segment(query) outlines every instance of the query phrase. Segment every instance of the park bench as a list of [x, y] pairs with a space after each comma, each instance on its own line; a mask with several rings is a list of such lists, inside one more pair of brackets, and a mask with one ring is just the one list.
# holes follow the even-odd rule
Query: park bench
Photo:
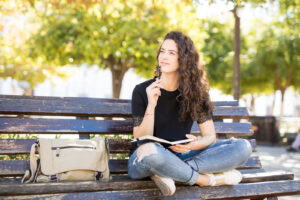
[[[135, 199], [158, 199], [162, 198], [171, 199], [175, 198], [182, 199], [277, 199], [277, 196], [287, 196], [300, 194], [300, 180], [293, 180], [294, 174], [287, 172], [266, 172], [262, 167], [258, 157], [252, 156], [238, 168], [243, 174], [243, 178], [240, 184], [232, 186], [205, 187], [189, 186], [176, 182], [177, 188], [176, 193], [170, 197], [164, 197], [151, 179], [137, 180], [131, 180], [127, 174], [127, 162], [133, 126], [131, 115], [131, 100], [69, 97], [36, 97], [5, 95], [0, 95], [0, 132], [1, 136], [0, 143], [0, 157], [13, 158], [12, 160], [4, 159], [0, 160], [0, 199]], [[113, 180], [105, 181], [60, 182], [21, 184], [20, 180], [24, 173], [29, 167], [28, 155], [30, 151], [30, 147], [37, 139], [15, 139], [14, 134], [21, 134], [29, 136], [39, 134], [79, 134], [79, 138], [87, 138], [91, 134], [100, 134], [108, 137], [111, 156], [109, 165]], [[251, 124], [246, 121], [248, 117], [247, 108], [239, 107], [237, 101], [225, 101], [223, 102], [214, 102], [216, 108], [213, 114], [216, 131], [219, 137], [242, 137], [246, 138], [254, 134]], [[192, 129], [192, 134], [199, 135], [199, 129], [195, 123]], [[255, 140], [248, 139], [255, 151]]]

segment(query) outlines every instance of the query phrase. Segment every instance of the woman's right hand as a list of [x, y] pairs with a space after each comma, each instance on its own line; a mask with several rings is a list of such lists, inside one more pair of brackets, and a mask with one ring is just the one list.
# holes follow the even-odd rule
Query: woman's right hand
[[157, 103], [157, 101], [158, 99], [161, 94], [160, 87], [161, 89], [161, 80], [158, 80], [157, 78], [157, 80], [147, 87], [146, 90], [148, 101], [148, 105], [150, 105], [156, 107]]

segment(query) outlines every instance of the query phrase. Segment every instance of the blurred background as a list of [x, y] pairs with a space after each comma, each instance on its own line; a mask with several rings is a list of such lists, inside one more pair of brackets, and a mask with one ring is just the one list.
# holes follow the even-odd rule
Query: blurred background
[[235, 99], [248, 108], [256, 132], [255, 137], [260, 144], [291, 144], [300, 126], [300, 0], [196, 0], [192, 1], [166, 0], [127, 0], [1, 0], [0, 8], [0, 94], [11, 95], [59, 96], [70, 97], [119, 98], [130, 99], [135, 85], [154, 76], [154, 67], [156, 63], [156, 53], [165, 34], [172, 30], [179, 30], [191, 37], [200, 53], [210, 81], [211, 99], [215, 101]]

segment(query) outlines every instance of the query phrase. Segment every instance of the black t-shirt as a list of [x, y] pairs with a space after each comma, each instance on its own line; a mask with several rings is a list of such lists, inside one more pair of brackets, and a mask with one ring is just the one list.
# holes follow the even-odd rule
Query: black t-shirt
[[[175, 99], [179, 94], [178, 89], [174, 91], [168, 91], [161, 88], [161, 96], [159, 96], [155, 110], [154, 129], [154, 136], [165, 139], [171, 141], [181, 140], [186, 138], [185, 134], [189, 134], [191, 130], [193, 124], [193, 120], [189, 117], [184, 122], [180, 122], [178, 118], [179, 114], [179, 102]], [[136, 86], [133, 91], [132, 98], [132, 114], [134, 126], [138, 126], [142, 123], [148, 103], [146, 88], [156, 80], [153, 78], [137, 85]], [[202, 123], [207, 120], [212, 118], [211, 114], [203, 113], [204, 116], [200, 118], [204, 120], [198, 121], [198, 123]]]

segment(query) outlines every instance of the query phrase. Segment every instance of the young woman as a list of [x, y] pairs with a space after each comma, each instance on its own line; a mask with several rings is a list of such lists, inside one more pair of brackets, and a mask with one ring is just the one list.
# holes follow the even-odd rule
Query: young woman
[[[151, 177], [164, 195], [172, 195], [176, 190], [174, 180], [186, 183], [190, 185], [211, 186], [226, 184], [231, 185], [239, 183], [242, 179], [242, 175], [235, 168], [245, 162], [250, 155], [252, 150], [248, 140], [231, 138], [233, 139], [216, 140], [216, 136], [212, 116], [213, 106], [210, 100], [208, 90], [208, 83], [205, 76], [205, 72], [199, 60], [199, 55], [191, 39], [180, 32], [174, 31], [166, 35], [160, 47], [157, 57], [158, 66], [156, 68], [156, 73], [160, 65], [162, 74], [160, 80], [155, 77], [140, 84], [135, 87], [132, 95], [132, 112], [134, 124], [133, 134], [135, 139], [147, 135], [151, 135], [171, 141], [175, 141], [190, 138], [194, 140], [186, 144], [178, 144], [167, 148], [157, 143], [148, 143], [137, 146], [133, 146], [128, 163], [128, 173], [131, 178], [136, 179], [141, 179], [147, 177]], [[198, 123], [202, 137], [196, 137], [190, 134], [191, 128], [194, 121]]]

